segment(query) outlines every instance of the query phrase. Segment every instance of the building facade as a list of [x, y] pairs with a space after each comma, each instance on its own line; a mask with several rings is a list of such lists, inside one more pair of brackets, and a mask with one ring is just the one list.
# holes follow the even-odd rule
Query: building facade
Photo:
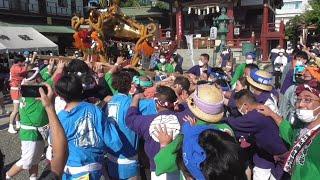
[[276, 10], [276, 23], [280, 23], [281, 20], [283, 20], [285, 24], [291, 19], [294, 17], [303, 13], [310, 8], [309, 4], [309, 0], [283, 0], [283, 4], [284, 4], [282, 8]]
[[59, 47], [59, 53], [62, 54], [66, 53], [67, 49], [72, 49], [72, 35], [74, 32], [70, 26], [70, 20], [73, 15], [78, 14], [83, 15], [83, 0], [0, 0], [0, 26], [5, 26], [32, 27], [51, 40], [56, 43]]
[[[230, 22], [227, 27], [228, 31], [226, 39], [229, 46], [232, 47], [243, 48], [243, 44], [248, 43], [254, 44], [260, 51], [261, 57], [264, 61], [268, 61], [268, 54], [271, 48], [272, 44], [276, 43], [284, 46], [285, 35], [283, 22], [279, 23], [279, 28], [276, 30], [275, 15], [275, 10], [282, 7], [284, 1], [280, 0], [199, 0], [182, 0], [178, 1], [168, 0], [160, 0], [172, 4], [171, 9], [173, 14], [171, 27], [175, 30], [175, 35], [180, 48], [185, 35], [197, 35], [193, 40], [193, 46], [199, 47], [199, 44], [206, 48], [211, 47], [210, 29], [215, 26], [219, 29], [219, 25], [214, 25], [213, 20], [221, 15], [221, 9], [224, 8], [228, 11], [226, 14], [230, 20]], [[213, 40], [215, 44], [218, 40]]]

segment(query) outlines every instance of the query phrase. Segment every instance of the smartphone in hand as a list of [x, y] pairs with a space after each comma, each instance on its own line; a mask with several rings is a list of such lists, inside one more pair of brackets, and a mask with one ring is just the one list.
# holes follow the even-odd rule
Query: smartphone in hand
[[35, 97], [40, 97], [39, 88], [41, 87], [47, 95], [48, 90], [46, 86], [44, 85], [21, 85], [21, 93], [22, 97], [32, 97], [37, 98]]

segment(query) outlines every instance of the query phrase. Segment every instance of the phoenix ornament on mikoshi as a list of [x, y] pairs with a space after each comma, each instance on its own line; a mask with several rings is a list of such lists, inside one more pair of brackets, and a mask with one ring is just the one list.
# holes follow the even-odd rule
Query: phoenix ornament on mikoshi
[[[129, 17], [124, 14], [121, 10], [119, 5], [121, 0], [117, 0], [109, 1], [103, 0], [97, 1], [100, 7], [107, 6], [109, 7], [106, 9], [101, 9], [95, 8], [91, 9], [88, 19], [84, 19], [83, 17], [75, 16], [71, 19], [72, 28], [76, 31], [74, 35], [75, 43], [75, 47], [85, 52], [91, 52], [100, 55], [100, 61], [107, 61], [108, 59], [106, 51], [106, 45], [108, 41], [121, 41], [125, 42], [129, 41], [135, 43], [135, 51], [131, 61], [131, 64], [135, 66], [139, 61], [141, 59], [141, 55], [150, 56], [153, 54], [154, 50], [149, 42], [155, 34], [157, 28], [156, 24], [152, 23], [144, 25]], [[90, 28], [82, 28], [81, 25], [86, 25]]]

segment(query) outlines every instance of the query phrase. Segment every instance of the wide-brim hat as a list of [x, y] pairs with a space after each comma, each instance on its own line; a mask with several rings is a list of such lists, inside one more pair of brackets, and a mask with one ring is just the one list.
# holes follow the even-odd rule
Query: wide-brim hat
[[247, 52], [245, 55], [246, 58], [249, 56], [253, 57], [251, 58], [255, 60], [256, 58], [256, 54], [253, 52]]
[[269, 73], [265, 71], [261, 70], [255, 70], [257, 71], [252, 71], [250, 74], [250, 76], [247, 76], [247, 82], [251, 85], [259, 89], [266, 91], [271, 91], [273, 87], [272, 84], [272, 75]]
[[224, 112], [223, 104], [224, 98], [221, 89], [217, 88], [215, 85], [211, 85], [206, 84], [202, 85], [199, 85], [193, 94], [187, 99], [187, 103], [190, 110], [195, 116], [201, 120], [214, 123], [218, 122], [222, 119]]

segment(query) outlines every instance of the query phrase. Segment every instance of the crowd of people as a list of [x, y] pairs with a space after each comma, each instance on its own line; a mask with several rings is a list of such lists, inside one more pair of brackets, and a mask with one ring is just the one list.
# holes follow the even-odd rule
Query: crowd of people
[[[42, 61], [37, 60], [36, 52], [28, 61], [23, 55], [17, 55], [10, 70], [10, 94], [13, 101], [13, 111], [11, 112], [8, 133], [19, 133], [21, 144], [21, 157], [5, 174], [5, 179], [11, 179], [24, 170], [28, 170], [30, 179], [98, 179], [102, 177], [113, 180], [118, 179], [164, 179], [173, 180], [182, 179], [269, 180], [273, 179], [314, 180], [320, 177], [320, 161], [319, 157], [320, 135], [320, 57], [311, 50], [303, 46], [289, 53], [280, 48], [271, 52], [271, 59], [274, 65], [274, 73], [259, 68], [254, 53], [247, 53], [245, 62], [233, 67], [230, 58], [223, 58], [223, 66], [213, 67], [209, 65], [209, 54], [202, 54], [199, 58], [198, 64], [187, 71], [182, 70], [183, 58], [177, 53], [169, 55], [157, 52], [152, 56], [149, 69], [132, 67], [126, 58], [119, 56], [114, 64], [107, 65], [78, 58], [68, 62], [57, 59]], [[22, 97], [20, 86], [43, 85], [39, 89], [40, 97]], [[46, 159], [46, 169], [38, 174], [38, 166], [44, 152]]]

